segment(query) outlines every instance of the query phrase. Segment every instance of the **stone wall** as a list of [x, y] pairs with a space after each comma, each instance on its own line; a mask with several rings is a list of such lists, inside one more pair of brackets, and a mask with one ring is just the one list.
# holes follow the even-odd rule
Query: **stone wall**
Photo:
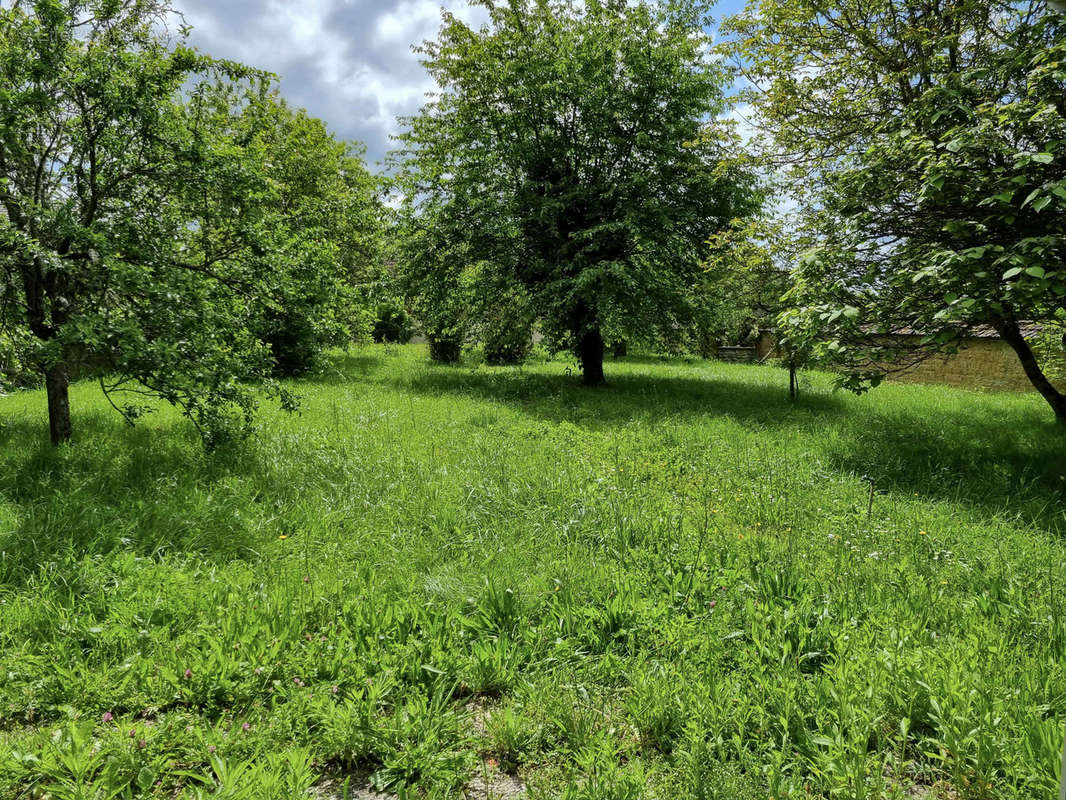
[[757, 357], [757, 348], [753, 346], [718, 346], [716, 355], [719, 360], [732, 363], [751, 363], [755, 361]]
[[1032, 391], [1033, 387], [1026, 376], [1017, 356], [1007, 343], [999, 339], [989, 338], [964, 340], [956, 354], [934, 356], [908, 371], [893, 375], [891, 380], [899, 382], [945, 384], [964, 388], [997, 391]]
[[[962, 341], [956, 354], [934, 356], [907, 371], [890, 375], [889, 380], [895, 382], [923, 384], [943, 384], [969, 389], [992, 391], [1011, 391], [1026, 392], [1034, 390], [1015, 353], [1006, 342], [997, 338], [975, 338]], [[772, 333], [768, 331], [762, 331], [756, 346], [756, 359], [781, 358], [782, 354]]]

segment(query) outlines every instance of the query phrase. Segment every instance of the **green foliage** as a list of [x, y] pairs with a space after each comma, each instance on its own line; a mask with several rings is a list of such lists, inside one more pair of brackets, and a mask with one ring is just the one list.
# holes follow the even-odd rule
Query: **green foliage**
[[39, 377], [25, 361], [25, 346], [20, 346], [18, 337], [0, 333], [0, 392], [37, 387], [40, 383]]
[[446, 327], [428, 331], [427, 335], [430, 357], [435, 362], [447, 364], [455, 364], [460, 360], [465, 339], [465, 334], [461, 326], [456, 325]]
[[939, 387], [888, 386], [863, 399], [832, 391], [831, 376], [810, 372], [808, 393], [789, 404], [773, 368], [628, 359], [615, 365], [612, 392], [588, 392], [570, 383], [559, 361], [489, 371], [477, 364], [444, 370], [426, 363], [425, 347], [366, 347], [336, 355], [332, 369], [288, 387], [305, 398], [300, 416], [264, 408], [260, 433], [243, 448], [205, 453], [177, 411], [160, 404], [151, 429], [124, 427], [90, 384], [73, 386], [74, 400], [87, 408], [85, 444], [52, 451], [34, 433], [44, 393], [23, 391], [0, 399], [0, 798], [114, 796], [287, 798], [315, 789], [342, 798], [376, 785], [402, 797], [459, 798], [508, 770], [540, 798], [660, 797], [693, 800], [782, 797], [1013, 800], [1053, 796], [1066, 722], [1066, 631], [1062, 445], [1033, 395], [978, 395]]
[[[287, 270], [299, 279], [279, 284], [279, 294], [262, 300], [258, 321], [252, 324], [257, 336], [269, 346], [275, 376], [293, 376], [313, 370], [325, 347], [347, 343], [362, 327], [356, 312], [362, 298], [355, 289], [376, 272], [382, 256], [381, 230], [383, 213], [374, 180], [359, 155], [333, 137], [322, 122], [290, 108], [284, 101], [269, 95], [253, 110], [275, 193], [270, 199], [279, 223], [289, 231]], [[273, 259], [276, 254], [270, 250], [252, 256]]]
[[515, 365], [523, 363], [531, 353], [533, 341], [534, 314], [528, 299], [522, 292], [513, 289], [493, 294], [490, 300], [491, 307], [486, 309], [480, 333], [480, 337], [486, 362], [491, 365]]
[[1038, 334], [1033, 338], [1032, 346], [1048, 378], [1059, 383], [1066, 382], [1066, 310], [1055, 319], [1045, 322]]
[[[773, 135], [767, 151], [787, 167], [790, 188], [800, 206], [804, 234], [815, 246], [799, 264], [785, 322], [793, 341], [846, 367], [852, 388], [866, 387], [889, 371], [938, 352], [949, 352], [976, 326], [991, 326], [1014, 348], [1032, 380], [1061, 420], [1066, 421], [1066, 397], [1048, 382], [1025, 339], [1026, 324], [1058, 320], [1066, 301], [1066, 126], [1066, 16], [1040, 0], [1013, 2], [918, 3], [790, 0], [784, 3], [755, 2], [732, 23], [735, 53], [750, 63], [752, 79], [765, 91], [750, 96]], [[879, 337], [902, 329], [920, 332], [907, 340]]]
[[723, 110], [728, 71], [709, 54], [709, 38], [702, 27], [707, 8], [698, 0], [670, 3], [482, 1], [489, 22], [475, 30], [447, 12], [438, 39], [423, 46], [424, 64], [441, 89], [402, 138], [404, 213], [410, 264], [430, 316], [439, 317], [442, 327], [460, 328], [481, 308], [469, 305], [467, 270], [487, 271], [495, 285], [523, 287], [550, 343], [578, 355], [589, 383], [602, 380], [603, 335], [649, 340], [691, 316], [695, 303], [692, 292], [706, 238], [731, 220], [759, 206], [753, 174], [737, 160], [737, 140], [730, 127], [711, 121]]
[[[271, 92], [270, 76], [201, 55], [164, 31], [174, 18], [165, 0], [130, 3], [36, 0], [0, 9], [0, 327], [31, 343], [25, 359], [49, 380], [52, 441], [61, 442], [72, 434], [66, 399], [68, 376], [87, 370], [108, 376], [103, 385], [110, 398], [132, 397], [118, 407], [131, 424], [145, 409], [145, 394], [179, 405], [210, 443], [249, 433], [257, 400], [248, 383], [266, 377], [280, 362], [292, 367], [299, 353], [271, 352], [267, 337], [282, 348], [298, 340], [312, 348], [332, 337], [328, 309], [337, 305], [336, 274], [350, 249], [348, 230], [365, 225], [373, 204], [351, 188], [367, 181], [364, 169], [314, 121], [291, 111]], [[266, 335], [269, 318], [291, 326], [278, 337]]]
[[371, 334], [373, 341], [379, 343], [395, 343], [404, 344], [409, 343], [414, 334], [410, 317], [401, 303], [395, 300], [390, 300], [377, 304], [376, 315]]

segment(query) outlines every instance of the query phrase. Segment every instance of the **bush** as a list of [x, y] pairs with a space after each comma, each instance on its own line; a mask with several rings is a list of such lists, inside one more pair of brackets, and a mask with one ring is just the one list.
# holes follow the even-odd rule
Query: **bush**
[[513, 365], [523, 363], [529, 356], [532, 349], [534, 316], [527, 298], [516, 291], [512, 290], [495, 297], [492, 306], [488, 309], [481, 333], [481, 338], [486, 362], [491, 365]]
[[307, 373], [313, 369], [325, 348], [330, 344], [331, 337], [308, 314], [295, 311], [271, 311], [265, 319], [265, 332], [262, 339], [270, 347], [274, 361], [273, 372], [276, 377], [293, 377]]
[[450, 333], [432, 333], [427, 335], [431, 359], [436, 362], [450, 364], [457, 363], [460, 359], [464, 337], [460, 334]]
[[373, 341], [377, 343], [390, 343], [405, 344], [409, 343], [414, 333], [410, 317], [405, 309], [398, 303], [394, 301], [386, 301], [378, 305], [376, 317], [371, 333]]
[[527, 360], [531, 352], [533, 339], [532, 320], [528, 318], [522, 319], [497, 319], [485, 327], [483, 334], [483, 346], [486, 362], [491, 365], [513, 365], [520, 364]]

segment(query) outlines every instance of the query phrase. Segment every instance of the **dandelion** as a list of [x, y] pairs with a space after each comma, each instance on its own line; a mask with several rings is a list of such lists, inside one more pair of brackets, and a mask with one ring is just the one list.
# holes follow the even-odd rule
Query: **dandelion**
[[927, 535], [927, 532], [924, 530], [920, 530], [919, 533], [919, 535], [923, 536]]
[[278, 536], [279, 540], [286, 540], [288, 537], [288, 535], [286, 534], [282, 534]]

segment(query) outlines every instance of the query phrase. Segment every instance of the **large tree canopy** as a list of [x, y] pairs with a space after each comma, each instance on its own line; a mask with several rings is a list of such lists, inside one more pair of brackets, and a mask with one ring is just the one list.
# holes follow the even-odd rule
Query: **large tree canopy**
[[[747, 63], [755, 87], [750, 96], [769, 135], [767, 151], [787, 173], [805, 224], [804, 233], [819, 242], [800, 263], [791, 299], [795, 309], [784, 317], [788, 334], [845, 364], [850, 385], [858, 389], [933, 353], [953, 350], [966, 332], [990, 325], [1013, 347], [1032, 382], [1062, 421], [1066, 421], [1066, 397], [1047, 379], [1025, 335], [1026, 323], [1061, 324], [1066, 298], [1066, 25], [1064, 17], [1040, 1], [962, 0], [833, 0], [829, 2], [756, 0], [730, 24], [736, 35], [733, 52]], [[925, 334], [909, 352], [901, 351], [902, 338], [881, 335], [904, 330]]]
[[[152, 394], [181, 406], [209, 441], [248, 423], [255, 402], [246, 380], [264, 376], [276, 362], [256, 320], [293, 302], [320, 306], [325, 293], [322, 276], [337, 248], [331, 245], [339, 218], [350, 210], [345, 188], [356, 184], [336, 174], [346, 155], [318, 124], [288, 110], [272, 94], [269, 76], [202, 56], [166, 30], [175, 21], [165, 0], [31, 0], [0, 8], [0, 327], [14, 330], [13, 340], [31, 346], [27, 356], [45, 376], [53, 443], [71, 437], [68, 384], [72, 372], [102, 374], [105, 390]], [[136, 403], [120, 407], [128, 420], [140, 413]]]
[[407, 216], [413, 242], [410, 267], [426, 281], [454, 282], [459, 258], [493, 269], [503, 280], [524, 287], [549, 339], [576, 352], [588, 383], [601, 382], [605, 333], [639, 340], [683, 324], [691, 315], [702, 255], [710, 235], [759, 204], [753, 178], [730, 158], [735, 138], [713, 118], [723, 110], [727, 71], [711, 56], [703, 6], [696, 0], [673, 3], [547, 0], [481, 0], [490, 21], [477, 31], [448, 13], [437, 41], [424, 45], [425, 64], [441, 89], [405, 134]]

